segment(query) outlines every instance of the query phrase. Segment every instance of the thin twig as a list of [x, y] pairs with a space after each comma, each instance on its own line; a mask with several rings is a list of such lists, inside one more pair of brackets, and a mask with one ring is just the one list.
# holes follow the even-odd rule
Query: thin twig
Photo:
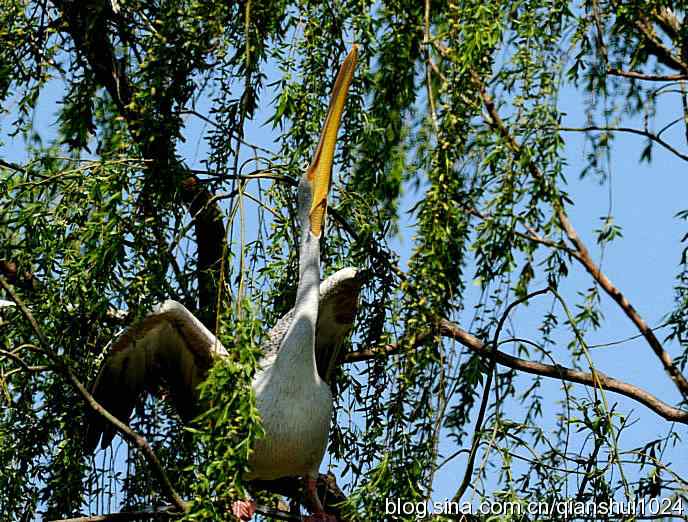
[[635, 79], [647, 81], [664, 82], [688, 80], [688, 75], [662, 75], [646, 74], [634, 71], [625, 71], [614, 68], [609, 68], [606, 72], [610, 75]]
[[[49, 368], [43, 365], [35, 366], [29, 365], [20, 357], [12, 351], [8, 351], [0, 349], [0, 358], [6, 357], [14, 361], [19, 367], [14, 370], [11, 370], [8, 374], [4, 375], [7, 376], [16, 370], [20, 370], [24, 371], [28, 373], [42, 371], [47, 370], [45, 369]], [[25, 348], [29, 345], [24, 345]]]
[[[188, 109], [179, 111], [179, 114], [184, 115], [192, 115], [197, 117], [203, 121], [219, 129], [229, 132], [227, 128], [212, 120], [206, 116], [194, 110]], [[268, 149], [261, 146], [250, 143], [241, 138], [234, 136], [234, 139], [251, 148], [265, 153], [273, 156], [276, 154], [274, 152]]]
[[646, 130], [628, 127], [615, 127], [593, 126], [588, 126], [584, 127], [557, 127], [557, 130], [568, 132], [587, 132], [591, 131], [610, 132], [621, 132], [634, 134], [643, 136], [658, 144], [684, 161], [688, 161], [688, 155], [682, 153], [657, 135]]
[[595, 439], [593, 451], [587, 461], [586, 468], [579, 486], [578, 492], [576, 496], [577, 501], [584, 498], [585, 490], [590, 479], [594, 478], [593, 469], [596, 463], [598, 453], [602, 446], [603, 438], [598, 436]]
[[550, 288], [545, 288], [533, 292], [523, 297], [518, 299], [507, 306], [498, 324], [493, 337], [487, 374], [483, 390], [483, 394], [478, 415], [475, 424], [472, 443], [464, 476], [462, 482], [452, 500], [456, 502], [460, 501], [472, 477], [474, 464], [481, 436], [482, 425], [487, 409], [488, 401], [493, 377], [497, 362], [496, 354], [498, 353], [499, 339], [500, 335], [505, 323], [511, 312], [516, 306], [528, 301], [532, 298], [548, 292]]
[[[517, 230], [513, 230], [513, 234], [526, 240], [552, 248], [566, 252], [570, 254], [573, 252], [561, 241], [557, 241], [540, 236], [534, 228], [524, 223], [522, 224], [527, 231], [527, 233], [522, 232]], [[464, 206], [467, 212], [483, 221], [495, 218], [491, 214], [486, 214], [471, 206]]]

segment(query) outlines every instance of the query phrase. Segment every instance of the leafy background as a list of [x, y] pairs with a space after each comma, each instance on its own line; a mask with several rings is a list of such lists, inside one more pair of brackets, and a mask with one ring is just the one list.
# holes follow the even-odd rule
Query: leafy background
[[[0, 0], [0, 97], [3, 107], [0, 177], [0, 268], [38, 322], [49, 343], [38, 348], [57, 354], [84, 383], [91, 381], [114, 333], [166, 298], [179, 299], [235, 349], [233, 361], [215, 371], [206, 388], [210, 400], [219, 401], [229, 382], [248, 383], [262, 335], [294, 302], [297, 269], [294, 184], [312, 154], [336, 69], [353, 41], [361, 46], [360, 62], [347, 106], [337, 153], [333, 210], [323, 251], [324, 273], [352, 264], [374, 273], [364, 291], [350, 350], [396, 344], [396, 354], [343, 365], [337, 380], [337, 414], [323, 471], [333, 470], [348, 497], [349, 519], [382, 519], [385, 499], [542, 500], [673, 497], [686, 495], [686, 464], [680, 451], [684, 425], [667, 422], [637, 403], [603, 391], [536, 377], [498, 365], [444, 335], [438, 319], [451, 319], [483, 341], [524, 359], [604, 372], [641, 386], [672, 405], [684, 400], [631, 322], [575, 258], [560, 213], [563, 207], [599, 265], [647, 319], [680, 369], [685, 365], [686, 320], [685, 193], [685, 93], [682, 81], [651, 82], [609, 74], [610, 69], [685, 76], [683, 6], [672, 2], [378, 2], [228, 2], [176, 0], [100, 2]], [[168, 503], [141, 453], [121, 442], [90, 460], [81, 450], [83, 400], [44, 354], [25, 345], [41, 343], [20, 310], [2, 311], [1, 331], [0, 510], [3, 519], [55, 518]], [[240, 493], [244, 450], [258, 430], [246, 386], [237, 386], [227, 408], [218, 407], [192, 431], [184, 430], [165, 401], [147, 400], [131, 425], [150, 442], [178, 493], [195, 501], [191, 517], [222, 519], [215, 495]], [[509, 305], [544, 287], [557, 289], [527, 300], [511, 310]], [[487, 405], [477, 438], [474, 431], [486, 390]], [[598, 130], [619, 127], [640, 129], [641, 133]], [[491, 99], [503, 125], [488, 111]]]

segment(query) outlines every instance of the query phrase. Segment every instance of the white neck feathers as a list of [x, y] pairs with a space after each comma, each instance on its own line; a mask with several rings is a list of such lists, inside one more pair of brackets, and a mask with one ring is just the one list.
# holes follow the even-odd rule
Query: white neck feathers
[[277, 354], [276, 364], [281, 366], [282, 360], [293, 370], [306, 375], [317, 374], [314, 349], [319, 300], [320, 271], [319, 262], [319, 237], [314, 236], [306, 226], [302, 236], [299, 257], [299, 280], [293, 319], [282, 341], [282, 345]]

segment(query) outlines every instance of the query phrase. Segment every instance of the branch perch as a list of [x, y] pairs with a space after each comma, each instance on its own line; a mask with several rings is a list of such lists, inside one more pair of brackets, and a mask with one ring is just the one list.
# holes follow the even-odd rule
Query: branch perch
[[[177, 515], [167, 507], [156, 511], [147, 510], [143, 511], [111, 513], [100, 515], [85, 516], [66, 519], [53, 520], [48, 522], [130, 522], [142, 520], [169, 520]], [[294, 521], [298, 522], [304, 520], [300, 515], [296, 515], [280, 509], [273, 508], [263, 505], [256, 505], [256, 513], [277, 520]]]
[[[157, 508], [148, 507], [139, 511], [124, 512], [95, 515], [49, 521], [50, 522], [118, 522], [140, 520], [166, 520], [177, 516], [173, 506], [166, 506]], [[327, 511], [342, 520], [340, 510], [335, 506], [346, 501], [346, 497], [338, 486], [332, 473], [318, 475], [318, 489], [325, 498]], [[265, 489], [277, 494], [299, 500], [303, 504], [302, 493], [295, 481], [290, 477], [269, 481], [254, 481], [254, 486], [258, 489]], [[256, 513], [272, 519], [299, 522], [304, 519], [301, 515], [292, 513], [287, 510], [286, 504], [280, 501], [276, 507], [260, 504], [256, 505]], [[216, 498], [218, 502], [226, 502], [227, 498]]]
[[159, 511], [144, 511], [128, 512], [112, 513], [100, 515], [78, 517], [66, 519], [53, 520], [47, 522], [124, 522], [144, 520], [167, 520], [172, 518], [173, 514], [168, 510], [161, 510]]

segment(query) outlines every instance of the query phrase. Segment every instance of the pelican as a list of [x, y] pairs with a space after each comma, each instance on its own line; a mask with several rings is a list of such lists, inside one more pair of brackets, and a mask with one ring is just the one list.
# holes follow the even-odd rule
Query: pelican
[[[357, 59], [357, 49], [355, 45], [342, 64], [335, 83], [325, 123], [311, 164], [304, 173], [298, 187], [298, 217], [300, 224], [299, 278], [295, 306], [270, 330], [252, 385], [265, 434], [256, 444], [249, 461], [248, 480], [270, 480], [286, 477], [302, 477], [305, 481], [306, 500], [313, 514], [305, 520], [334, 521], [334, 516], [325, 513], [316, 489], [319, 468], [326, 449], [333, 402], [329, 381], [338, 358], [340, 348], [353, 324], [361, 282], [360, 274], [353, 268], [344, 268], [320, 283], [320, 240], [324, 231], [328, 197], [337, 134], [345, 102]], [[188, 419], [199, 413], [197, 387], [215, 360], [228, 356], [228, 351], [210, 331], [180, 303], [168, 300], [138, 323], [126, 330], [113, 341], [110, 352], [95, 381], [92, 393], [98, 402], [120, 419], [127, 422], [142, 392], [164, 384], [182, 418]], [[96, 414], [90, 414], [87, 421], [86, 450], [93, 453], [100, 440], [102, 449], [108, 447], [115, 434], [113, 427]], [[234, 503], [232, 512], [243, 520], [251, 519], [256, 503], [242, 500]]]

